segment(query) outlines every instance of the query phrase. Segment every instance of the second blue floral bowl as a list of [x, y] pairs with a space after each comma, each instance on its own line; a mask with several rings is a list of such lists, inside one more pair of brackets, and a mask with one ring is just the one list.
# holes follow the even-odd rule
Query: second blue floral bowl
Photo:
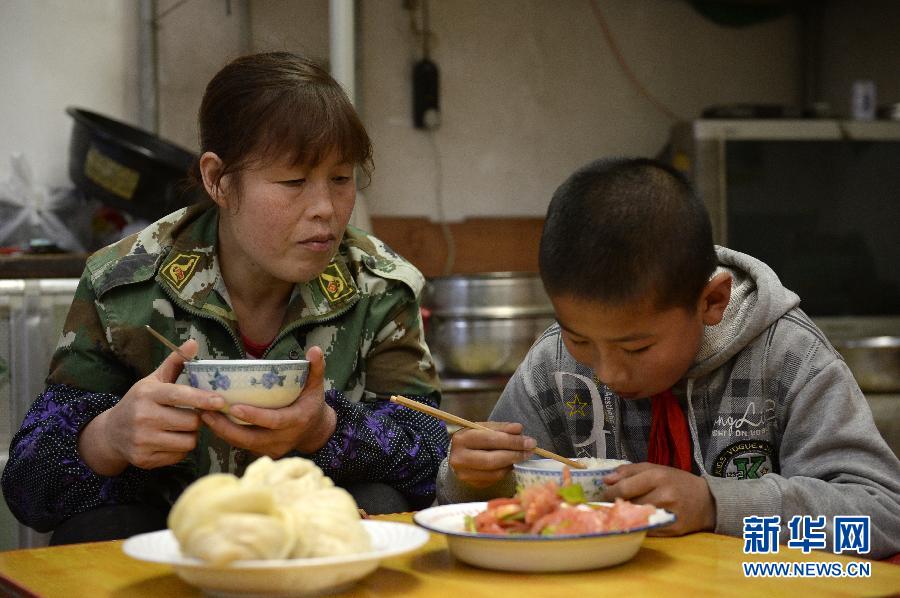
[[[192, 387], [215, 392], [224, 398], [227, 404], [223, 412], [228, 414], [228, 405], [244, 404], [265, 408], [280, 408], [291, 404], [299, 395], [307, 379], [310, 363], [306, 360], [251, 360], [200, 360], [185, 362], [185, 369], [189, 383]], [[243, 424], [248, 423], [229, 415], [233, 422]]]
[[[613, 472], [619, 466], [630, 462], [625, 460], [605, 459], [579, 457], [574, 459], [585, 465], [586, 469], [570, 469], [571, 481], [582, 486], [585, 497], [588, 501], [605, 501], [605, 485], [602, 479]], [[553, 481], [562, 487], [564, 465], [552, 459], [534, 459], [514, 464], [514, 473], [517, 485], [524, 487]]]

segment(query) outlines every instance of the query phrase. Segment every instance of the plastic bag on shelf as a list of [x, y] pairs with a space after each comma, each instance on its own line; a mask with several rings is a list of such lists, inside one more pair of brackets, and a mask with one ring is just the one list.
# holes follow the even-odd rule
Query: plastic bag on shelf
[[15, 246], [26, 248], [33, 239], [45, 239], [63, 250], [75, 252], [86, 251], [86, 236], [89, 232], [91, 210], [82, 194], [73, 188], [49, 188], [35, 183], [30, 165], [23, 155], [14, 153], [11, 157], [11, 171], [8, 177], [0, 180], [0, 247]]

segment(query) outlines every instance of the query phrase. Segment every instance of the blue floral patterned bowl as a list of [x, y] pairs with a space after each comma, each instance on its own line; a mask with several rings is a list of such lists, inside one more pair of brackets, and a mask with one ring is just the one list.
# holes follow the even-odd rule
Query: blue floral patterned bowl
[[[605, 485], [601, 479], [613, 472], [618, 466], [629, 463], [629, 461], [609, 459], [587, 458], [576, 458], [572, 459], [586, 465], [587, 469], [570, 469], [572, 481], [582, 486], [587, 501], [600, 501], [604, 500]], [[563, 463], [550, 459], [533, 459], [513, 465], [517, 485], [524, 487], [544, 483], [551, 480], [561, 485], [562, 481]]]
[[[299, 395], [307, 379], [310, 363], [306, 360], [251, 360], [200, 360], [185, 362], [185, 369], [189, 384], [196, 388], [213, 391], [223, 397], [228, 405], [243, 404], [266, 408], [280, 408], [291, 404]], [[242, 424], [247, 423], [228, 415], [234, 422]], [[228, 413], [227, 405], [223, 412]]]

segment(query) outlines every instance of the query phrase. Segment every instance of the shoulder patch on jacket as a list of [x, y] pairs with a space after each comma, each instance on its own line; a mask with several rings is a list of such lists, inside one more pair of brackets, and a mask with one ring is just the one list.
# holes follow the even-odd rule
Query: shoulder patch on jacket
[[181, 252], [173, 252], [173, 254], [167, 262], [161, 269], [160, 274], [165, 280], [177, 290], [181, 290], [194, 274], [198, 263], [201, 259], [202, 255], [192, 252], [185, 253]]
[[383, 278], [403, 282], [413, 291], [415, 296], [419, 297], [425, 285], [425, 278], [417, 268], [398, 254], [381, 240], [359, 229], [348, 226], [345, 236], [345, 242], [351, 253], [352, 259], [360, 261], [368, 271]]
[[341, 263], [332, 261], [318, 277], [318, 283], [323, 293], [330, 304], [338, 303], [355, 293], [355, 287], [351, 282], [351, 278], [345, 266]]

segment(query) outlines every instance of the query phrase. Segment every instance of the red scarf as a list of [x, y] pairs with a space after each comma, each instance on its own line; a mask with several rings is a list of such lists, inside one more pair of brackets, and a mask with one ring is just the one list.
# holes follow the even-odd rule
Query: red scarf
[[686, 471], [691, 472], [691, 441], [686, 419], [677, 399], [671, 391], [668, 390], [652, 397], [652, 414], [650, 434], [648, 445], [648, 461], [652, 463], [670, 466]]

